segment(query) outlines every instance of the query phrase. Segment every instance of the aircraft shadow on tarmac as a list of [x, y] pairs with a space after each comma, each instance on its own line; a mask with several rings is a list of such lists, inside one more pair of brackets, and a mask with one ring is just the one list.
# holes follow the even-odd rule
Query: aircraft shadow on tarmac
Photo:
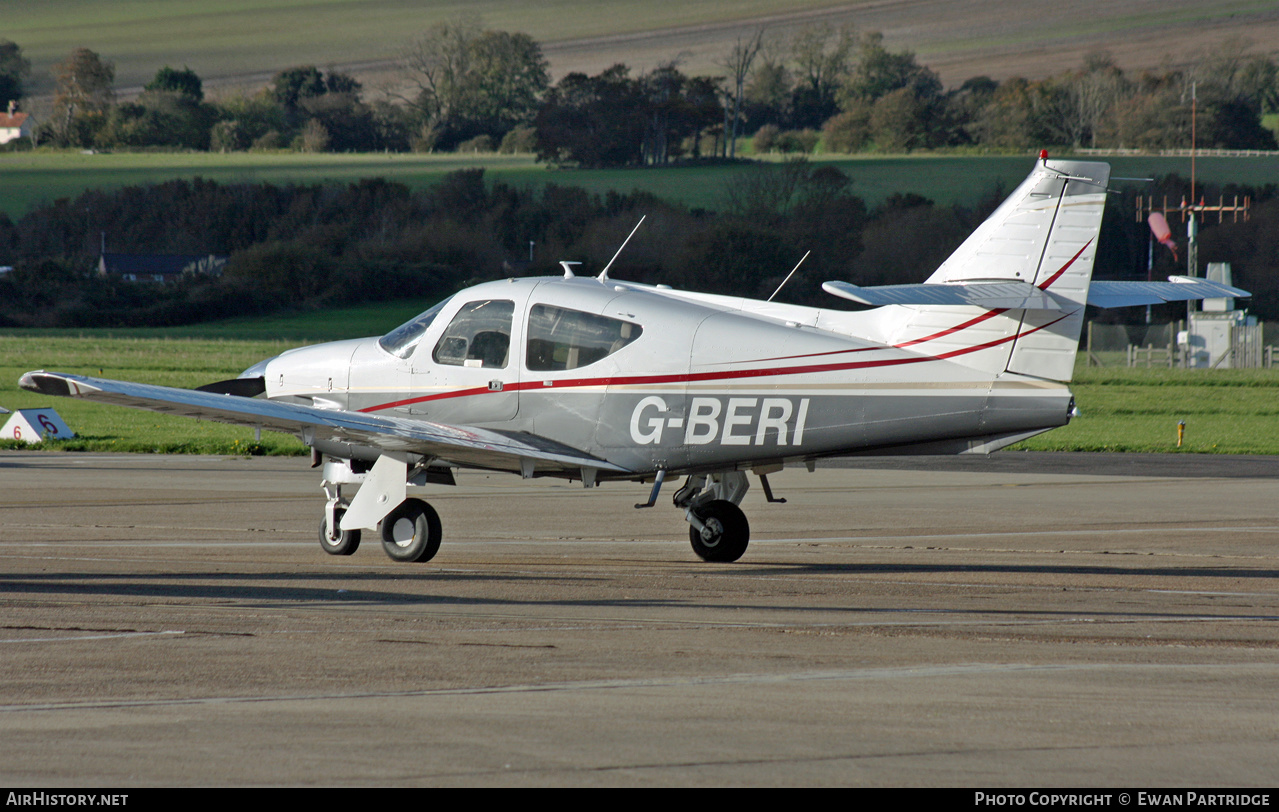
[[[0, 595], [61, 595], [253, 602], [268, 604], [333, 603], [396, 605], [619, 607], [687, 607], [692, 601], [687, 598], [615, 598], [551, 599], [532, 596], [526, 599], [431, 594], [350, 587], [363, 581], [385, 587], [386, 576], [380, 573], [244, 573], [212, 572], [148, 574], [44, 573], [0, 577]], [[761, 565], [738, 564], [720, 571], [727, 577], [795, 575], [997, 573], [1017, 575], [1037, 574], [1164, 577], [1177, 580], [1203, 577], [1278, 578], [1279, 571], [1267, 569], [1213, 568], [1189, 568], [1014, 565], [843, 564]], [[937, 614], [1052, 616], [1078, 615], [1077, 610], [1059, 611], [1031, 609], [999, 610], [968, 607], [951, 608], [826, 606], [797, 603], [789, 606], [727, 601], [721, 596], [706, 602], [717, 609], [745, 609], [786, 612], [891, 613], [914, 611]], [[531, 590], [537, 582], [591, 582], [606, 589], [609, 578], [595, 574], [579, 576], [493, 573], [489, 574], [442, 572], [395, 577], [397, 581], [454, 583], [463, 580], [479, 583], [527, 582]], [[1202, 611], [1184, 612], [1100, 612], [1099, 617], [1201, 617]], [[334, 587], [294, 586], [297, 581], [334, 583]], [[1236, 618], [1259, 619], [1255, 613], [1214, 616], [1224, 619]], [[697, 567], [710, 576], [716, 574]]]
[[[793, 565], [762, 564], [752, 567], [750, 575], [813, 575], [889, 573], [912, 574], [974, 573], [979, 574], [1001, 573], [1025, 575], [1034, 574], [1188, 578], [1218, 577], [1241, 578], [1279, 578], [1279, 570], [1235, 567], [1133, 567], [1078, 565], [1026, 565], [980, 564], [947, 565], [941, 564], [880, 564], [876, 563], [854, 564], [820, 564], [806, 563]], [[736, 567], [752, 566], [740, 562]]]

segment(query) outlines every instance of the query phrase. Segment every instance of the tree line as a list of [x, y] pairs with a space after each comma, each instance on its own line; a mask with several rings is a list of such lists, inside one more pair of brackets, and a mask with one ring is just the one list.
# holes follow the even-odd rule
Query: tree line
[[[461, 170], [422, 192], [376, 178], [345, 186], [226, 185], [200, 179], [85, 193], [38, 207], [15, 222], [0, 214], [0, 256], [12, 257], [13, 271], [0, 276], [0, 327], [112, 327], [176, 325], [250, 314], [413, 297], [428, 303], [474, 283], [509, 276], [557, 274], [559, 259], [582, 260], [587, 270], [605, 265], [642, 214], [649, 216], [612, 271], [616, 278], [766, 299], [809, 248], [814, 251], [777, 300], [813, 306], [841, 306], [820, 290], [821, 281], [836, 279], [867, 285], [920, 282], [1000, 203], [1007, 191], [994, 186], [973, 207], [939, 206], [917, 195], [896, 195], [869, 209], [840, 170], [795, 159], [739, 174], [727, 184], [719, 212], [687, 209], [643, 193], [594, 195], [573, 186], [516, 187], [486, 180], [481, 169]], [[1200, 187], [1207, 196], [1250, 194], [1256, 202], [1249, 223], [1206, 223], [1200, 238], [1200, 262], [1233, 261], [1236, 283], [1255, 294], [1247, 304], [1261, 318], [1279, 319], [1279, 197], [1275, 188]], [[222, 275], [189, 274], [175, 284], [129, 282], [95, 273], [101, 233], [106, 229], [113, 248], [121, 252], [230, 255]], [[1095, 273], [1101, 278], [1145, 279], [1149, 230], [1134, 218], [1133, 191], [1113, 197], [1104, 220]], [[1170, 176], [1157, 182], [1152, 192], [1175, 199], [1189, 192], [1186, 180]], [[1158, 251], [1154, 279], [1185, 272], [1168, 251]], [[1185, 311], [1169, 305], [1162, 317], [1173, 320]]]
[[[906, 152], [918, 149], [957, 148], [1015, 151], [1046, 146], [1156, 149], [1189, 146], [1192, 125], [1203, 148], [1276, 149], [1275, 134], [1262, 124], [1262, 116], [1279, 112], [1279, 68], [1272, 57], [1249, 53], [1247, 43], [1230, 40], [1170, 67], [1129, 74], [1107, 52], [1090, 53], [1076, 69], [1043, 79], [973, 77], [950, 90], [908, 50], [890, 50], [879, 33], [816, 25], [784, 40], [761, 30], [737, 40], [718, 58], [716, 75], [690, 76], [674, 61], [638, 75], [621, 63], [592, 76], [572, 72], [553, 84], [539, 44], [525, 34], [489, 30], [465, 19], [433, 25], [402, 52], [400, 90], [370, 102], [361, 83], [343, 72], [300, 66], [281, 71], [259, 92], [206, 101], [201, 78], [188, 68], [162, 67], [135, 101], [116, 101], [112, 62], [85, 48], [77, 49], [53, 69], [57, 87], [51, 114], [36, 129], [37, 142], [80, 148], [178, 148], [200, 150], [294, 149], [308, 151], [481, 151], [534, 152], [545, 162], [593, 167], [661, 164], [687, 158], [736, 157], [741, 138], [750, 135], [755, 152]], [[0, 39], [0, 103], [21, 99], [30, 67], [16, 44]]]

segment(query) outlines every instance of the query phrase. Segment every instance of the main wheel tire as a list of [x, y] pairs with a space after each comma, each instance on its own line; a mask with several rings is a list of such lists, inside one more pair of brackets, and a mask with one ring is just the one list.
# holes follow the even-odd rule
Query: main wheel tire
[[734, 562], [744, 554], [749, 542], [749, 523], [744, 513], [734, 504], [726, 500], [714, 500], [697, 509], [696, 514], [706, 528], [705, 533], [690, 525], [689, 531], [690, 541], [695, 553], [704, 560], [712, 562]]
[[442, 528], [437, 512], [427, 503], [419, 499], [408, 499], [384, 518], [380, 526], [383, 549], [392, 560], [407, 562], [425, 562], [433, 558], [440, 546], [442, 535]]
[[[319, 535], [320, 543], [325, 552], [331, 555], [348, 556], [354, 553], [358, 549], [361, 539], [361, 530], [351, 530], [345, 531], [338, 529], [335, 537], [329, 537], [327, 517], [320, 522]], [[334, 516], [335, 526], [339, 526], [342, 517], [346, 511], [342, 509], [337, 509]]]

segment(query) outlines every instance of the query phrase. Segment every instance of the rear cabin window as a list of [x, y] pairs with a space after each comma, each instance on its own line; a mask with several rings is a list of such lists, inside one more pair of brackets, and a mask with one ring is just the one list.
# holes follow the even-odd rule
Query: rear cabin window
[[526, 364], [529, 371], [550, 371], [571, 370], [592, 364], [610, 355], [638, 338], [643, 331], [640, 325], [604, 316], [540, 304], [530, 308]]
[[465, 304], [452, 320], [435, 347], [432, 357], [438, 364], [482, 368], [506, 368], [508, 361], [514, 304], [511, 300], [485, 300]]

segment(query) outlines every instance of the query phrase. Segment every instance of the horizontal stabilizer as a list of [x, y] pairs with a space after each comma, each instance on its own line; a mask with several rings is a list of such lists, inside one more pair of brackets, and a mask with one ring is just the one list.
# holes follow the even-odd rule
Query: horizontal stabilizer
[[1169, 282], [1107, 281], [1094, 280], [1089, 288], [1087, 304], [1107, 308], [1160, 304], [1165, 302], [1198, 300], [1213, 298], [1241, 298], [1251, 296], [1249, 292], [1228, 285], [1199, 278], [1172, 275]]
[[1027, 282], [1001, 280], [988, 282], [932, 283], [863, 287], [840, 281], [826, 281], [822, 286], [828, 293], [866, 305], [940, 305], [975, 306], [990, 309], [1005, 309], [1062, 310], [1060, 304], [1048, 293]]

